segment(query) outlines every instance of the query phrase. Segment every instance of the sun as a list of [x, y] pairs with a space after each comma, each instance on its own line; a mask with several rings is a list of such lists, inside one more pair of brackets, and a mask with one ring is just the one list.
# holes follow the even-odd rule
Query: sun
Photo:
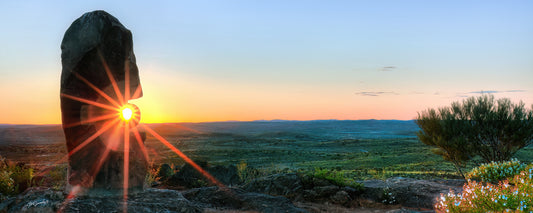
[[140, 113], [138, 107], [133, 104], [128, 103], [124, 105], [119, 109], [120, 118], [124, 121], [127, 122], [132, 120], [133, 119], [138, 119]]
[[123, 110], [122, 108], [121, 114], [121, 118], [126, 121], [130, 120], [132, 116], [133, 112], [131, 108], [127, 107], [126, 106]]

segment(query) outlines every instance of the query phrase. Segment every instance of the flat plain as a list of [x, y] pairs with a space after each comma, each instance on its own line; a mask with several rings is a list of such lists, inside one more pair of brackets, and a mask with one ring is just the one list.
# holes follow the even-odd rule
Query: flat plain
[[[415, 135], [419, 128], [411, 121], [381, 120], [363, 120], [351, 121], [322, 120], [318, 121], [263, 121], [241, 122], [188, 123], [146, 124], [193, 160], [207, 162], [212, 165], [245, 165], [265, 173], [302, 170], [325, 169], [339, 171], [356, 180], [375, 179], [384, 179], [397, 176], [423, 179], [446, 178], [460, 178], [452, 164], [443, 160], [440, 156], [433, 154], [430, 147], [420, 142]], [[14, 162], [22, 162], [39, 170], [65, 162], [57, 162], [67, 154], [62, 131], [60, 125], [0, 125], [0, 155]], [[176, 165], [184, 164], [183, 160], [152, 136], [149, 134], [145, 142], [151, 161], [155, 166], [164, 163]], [[533, 153], [533, 147], [526, 147], [517, 153], [515, 157], [523, 162], [529, 162]], [[468, 164], [465, 171], [476, 165]]]

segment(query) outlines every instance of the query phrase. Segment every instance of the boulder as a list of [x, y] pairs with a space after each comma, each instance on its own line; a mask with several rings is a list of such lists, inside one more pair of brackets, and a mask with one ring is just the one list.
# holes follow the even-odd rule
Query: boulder
[[200, 205], [205, 208], [213, 208], [221, 210], [235, 210], [248, 211], [271, 212], [306, 212], [305, 210], [295, 207], [287, 198], [279, 196], [273, 196], [259, 193], [247, 192], [241, 189], [235, 188], [202, 187], [185, 191], [183, 193], [184, 197], [195, 203]]
[[332, 194], [331, 198], [330, 198], [333, 203], [338, 204], [344, 205], [348, 203], [351, 199], [350, 195], [345, 191], [339, 190], [341, 191], [337, 191], [333, 196]]
[[[104, 196], [84, 195], [70, 199], [66, 199], [67, 195], [60, 191], [56, 191], [45, 188], [32, 188], [24, 193], [15, 198], [6, 200], [0, 204], [3, 209], [0, 209], [1, 212], [121, 212], [125, 206], [122, 195], [105, 195]], [[184, 198], [180, 192], [172, 190], [154, 189], [149, 189], [132, 195], [128, 197], [127, 205], [127, 212], [189, 212], [187, 213], [201, 212], [202, 208]]]
[[283, 196], [288, 198], [295, 202], [331, 203], [338, 204], [346, 206], [350, 206], [350, 202], [358, 198], [362, 191], [346, 186], [343, 187], [332, 184], [330, 181], [303, 174], [298, 175], [290, 173], [286, 174], [275, 174], [255, 179], [240, 187], [246, 191], [264, 193], [276, 196]]
[[271, 195], [278, 195], [285, 196], [291, 198], [301, 193], [304, 189], [301, 179], [297, 174], [276, 174], [254, 179], [240, 188], [250, 192], [254, 192], [265, 193]]
[[[68, 181], [68, 188], [73, 187], [87, 189], [92, 189], [122, 192], [124, 172], [123, 166], [125, 161], [124, 140], [129, 137], [124, 128], [119, 128], [115, 132], [113, 127], [121, 127], [119, 116], [114, 116], [119, 108], [130, 100], [138, 98], [142, 96], [139, 74], [133, 49], [132, 33], [119, 22], [116, 18], [104, 11], [92, 11], [84, 14], [73, 22], [65, 33], [61, 45], [61, 58], [62, 66], [60, 90], [60, 97], [63, 129], [69, 154]], [[129, 131], [130, 148], [127, 152], [129, 157], [129, 191], [142, 190], [147, 169], [148, 163], [142, 152], [145, 133], [140, 134], [142, 141], [136, 142], [138, 138]], [[125, 92], [127, 88], [130, 95]], [[134, 120], [140, 118], [136, 115]]]
[[338, 192], [340, 188], [337, 186], [333, 185], [330, 185], [326, 186], [317, 186], [312, 189], [317, 193], [319, 197], [329, 197], [333, 195]]
[[463, 180], [421, 180], [409, 178], [395, 177], [396, 178], [391, 178], [384, 181], [380, 180], [375, 180], [363, 181], [365, 191], [362, 195], [364, 198], [388, 204], [399, 204], [406, 207], [421, 208], [433, 208], [433, 205], [437, 197], [439, 197], [441, 193], [448, 193], [451, 189], [458, 193], [462, 191], [462, 186], [465, 181]]
[[[177, 172], [171, 176], [165, 183], [170, 186], [182, 187], [187, 188], [193, 188], [209, 186], [215, 185], [212, 183], [192, 166], [188, 164], [186, 164], [179, 168]], [[232, 186], [240, 184], [242, 182], [238, 174], [237, 169], [234, 165], [227, 166], [209, 166], [206, 162], [199, 161], [197, 164], [222, 183], [227, 186]]]
[[231, 165], [227, 166], [216, 165], [216, 166], [209, 167], [208, 166], [207, 171], [219, 181], [228, 186], [233, 186], [241, 184], [242, 182], [241, 178], [239, 177], [237, 168], [235, 165]]
[[52, 190], [48, 188], [31, 188], [17, 197], [11, 197], [0, 202], [0, 212], [95, 212], [122, 212], [125, 205], [128, 212], [138, 213], [151, 212], [180, 212], [189, 213], [214, 211], [231, 212], [247, 211], [258, 212], [306, 212], [306, 211], [296, 207], [286, 198], [279, 196], [274, 196], [258, 193], [247, 192], [243, 190], [236, 188], [202, 187], [181, 192], [174, 190], [149, 188], [141, 192], [130, 194], [126, 204], [121, 195], [83, 195], [70, 199], [66, 199], [68, 195], [61, 191]]

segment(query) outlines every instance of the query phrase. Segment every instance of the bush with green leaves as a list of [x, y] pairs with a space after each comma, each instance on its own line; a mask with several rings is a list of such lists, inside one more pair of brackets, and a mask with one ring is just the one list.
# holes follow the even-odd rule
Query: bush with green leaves
[[4, 195], [12, 195], [17, 194], [23, 191], [32, 185], [33, 169], [21, 163], [16, 164], [12, 165], [9, 164], [6, 159], [0, 156], [0, 193]]
[[471, 97], [459, 102], [452, 103], [450, 107], [444, 107], [437, 109], [429, 109], [419, 113], [416, 122], [420, 129], [417, 135], [422, 142], [428, 145], [436, 147], [434, 152], [444, 157], [444, 159], [453, 163], [462, 175], [460, 167], [464, 166], [468, 161], [478, 156], [486, 163], [507, 161], [518, 151], [523, 148], [533, 144], [533, 109], [526, 108], [523, 102], [516, 104], [505, 98], [495, 100], [493, 95], [484, 95], [477, 97]]
[[15, 191], [15, 183], [13, 179], [11, 177], [11, 172], [10, 172], [6, 170], [2, 170], [1, 172], [0, 170], [0, 194], [5, 195], [12, 195]]
[[480, 166], [475, 168], [465, 176], [469, 179], [478, 180], [483, 182], [498, 183], [498, 182], [506, 179], [511, 178], [517, 175], [526, 168], [526, 164], [522, 163], [516, 159], [512, 159], [511, 161], [502, 162], [498, 163], [496, 162], [492, 162], [487, 164], [483, 164]]
[[345, 176], [347, 176], [346, 172], [342, 170], [340, 171], [329, 169], [316, 168], [314, 169], [316, 170], [312, 171], [311, 176], [315, 177], [315, 178], [327, 180], [334, 184], [338, 186], [347, 186], [360, 190], [364, 187], [361, 183], [357, 182], [352, 178], [348, 178]]
[[511, 178], [501, 181], [497, 184], [480, 182], [469, 180], [463, 187], [463, 192], [456, 195], [453, 191], [438, 198], [434, 208], [438, 212], [498, 212], [533, 212], [533, 163], [526, 167], [518, 174]]
[[[55, 190], [59, 190], [66, 186], [67, 178], [67, 166], [65, 165], [57, 165], [48, 172], [47, 175], [50, 181], [49, 185]], [[43, 183], [35, 183], [34, 184], [40, 185]]]

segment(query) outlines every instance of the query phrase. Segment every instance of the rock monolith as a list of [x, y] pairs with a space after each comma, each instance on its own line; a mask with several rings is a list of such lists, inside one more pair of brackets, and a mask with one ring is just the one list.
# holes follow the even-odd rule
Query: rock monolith
[[[133, 130], [126, 130], [126, 121], [120, 120], [117, 110], [131, 99], [142, 97], [142, 91], [133, 48], [132, 34], [116, 18], [104, 11], [92, 11], [84, 14], [73, 22], [64, 35], [61, 45], [62, 72], [61, 77], [61, 107], [63, 128], [66, 139], [66, 143], [69, 154], [68, 186], [105, 192], [123, 191], [124, 185], [124, 160], [125, 156], [124, 141], [129, 141], [128, 189], [142, 189], [147, 169], [147, 162], [142, 152], [144, 144], [145, 133], [133, 134]], [[143, 140], [138, 143], [138, 139]]]

